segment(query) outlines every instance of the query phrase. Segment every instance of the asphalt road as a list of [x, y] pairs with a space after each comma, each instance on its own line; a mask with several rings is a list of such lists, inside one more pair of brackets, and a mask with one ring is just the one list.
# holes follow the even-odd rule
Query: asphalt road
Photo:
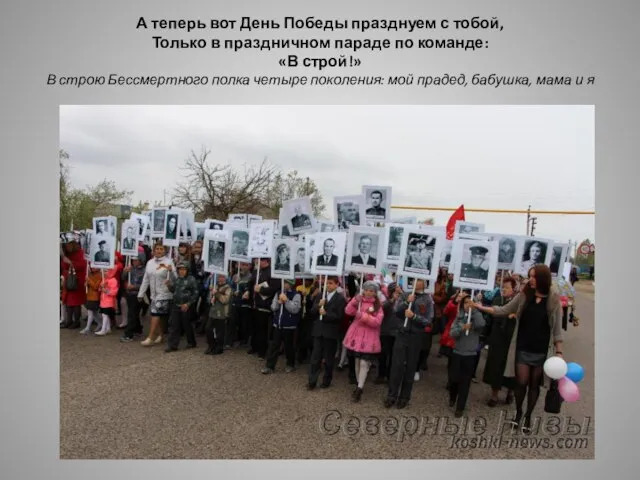
[[[204, 337], [197, 349], [164, 354], [164, 347], [143, 348], [137, 343], [121, 344], [118, 333], [105, 337], [83, 336], [74, 331], [60, 330], [60, 459], [472, 459], [590, 459], [595, 457], [594, 411], [594, 292], [588, 281], [577, 283], [579, 327], [569, 326], [565, 348], [565, 360], [579, 362], [586, 370], [585, 379], [579, 384], [581, 395], [579, 402], [563, 405], [561, 415], [554, 416], [543, 413], [544, 389], [534, 413], [539, 417], [538, 428], [532, 435], [514, 434], [501, 422], [513, 415], [513, 408], [502, 404], [492, 409], [485, 405], [490, 389], [481, 383], [472, 385], [465, 418], [455, 419], [447, 401], [445, 359], [435, 359], [436, 347], [432, 351], [429, 370], [415, 386], [411, 404], [404, 410], [382, 408], [387, 388], [367, 383], [361, 403], [351, 404], [347, 372], [336, 373], [334, 385], [326, 390], [306, 391], [306, 365], [289, 374], [284, 374], [282, 357], [275, 375], [260, 375], [263, 362], [241, 350], [230, 350], [219, 356], [203, 356]], [[484, 364], [482, 360], [477, 373], [480, 379]]]

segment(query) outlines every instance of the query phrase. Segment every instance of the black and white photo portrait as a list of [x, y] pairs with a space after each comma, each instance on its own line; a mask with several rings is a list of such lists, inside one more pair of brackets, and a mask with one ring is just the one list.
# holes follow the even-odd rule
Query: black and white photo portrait
[[121, 238], [120, 253], [125, 256], [132, 256], [137, 257], [138, 253], [138, 239], [139, 225], [137, 220], [130, 220], [123, 223], [121, 227]]
[[307, 270], [309, 270], [307, 262], [306, 255], [305, 243], [299, 241], [295, 243], [294, 264], [294, 273], [298, 276], [302, 275], [307, 273]]
[[385, 226], [385, 245], [384, 250], [385, 258], [385, 262], [391, 264], [397, 264], [400, 260], [402, 246], [403, 236], [405, 225], [392, 223]]
[[230, 251], [230, 260], [243, 263], [251, 263], [251, 258], [249, 255], [249, 247], [250, 235], [248, 229], [244, 228], [238, 228], [230, 224], [228, 231], [230, 235], [231, 246]]
[[453, 274], [454, 278], [453, 285], [457, 288], [476, 290], [477, 292], [481, 291], [492, 290], [495, 286], [495, 280], [497, 269], [497, 261], [499, 246], [499, 241], [489, 241], [478, 236], [476, 240], [462, 240], [454, 242], [454, 246], [452, 254], [452, 269], [448, 271]]
[[390, 205], [392, 188], [389, 186], [363, 186], [363, 194], [365, 198], [366, 207], [365, 208], [365, 216], [367, 220], [377, 222], [389, 220], [390, 216]]
[[366, 224], [365, 215], [365, 198], [363, 194], [358, 196], [342, 196], [334, 198], [334, 211], [337, 225], [341, 231], [346, 231], [352, 226], [358, 226]]
[[113, 268], [115, 261], [115, 254], [116, 240], [109, 236], [100, 236], [92, 235], [90, 254], [91, 265], [96, 268], [103, 269], [108, 269]]
[[404, 231], [402, 248], [398, 271], [402, 275], [419, 278], [426, 280], [435, 280], [438, 272], [442, 251], [446, 239], [446, 235], [443, 230], [433, 227], [407, 226]]
[[242, 228], [248, 228], [248, 218], [246, 214], [230, 214], [227, 219], [227, 223], [233, 224]]
[[179, 212], [174, 210], [166, 210], [165, 227], [164, 237], [163, 241], [165, 246], [178, 246], [180, 242], [179, 233], [181, 222], [181, 216]]
[[344, 258], [346, 242], [347, 237], [345, 232], [329, 232], [325, 233], [317, 233], [314, 235], [315, 239], [312, 267], [311, 266], [312, 273], [318, 274], [341, 275], [344, 265]]
[[350, 229], [347, 238], [347, 243], [346, 262], [345, 269], [355, 272], [364, 273], [378, 273], [382, 268], [381, 250], [384, 234], [383, 228], [367, 227], [355, 227]]
[[337, 225], [332, 223], [324, 222], [318, 222], [318, 231], [321, 232], [332, 232], [337, 231], [339, 230]]
[[281, 218], [281, 222], [285, 219], [289, 231], [289, 235], [296, 235], [313, 232], [315, 229], [315, 221], [313, 215], [311, 200], [311, 197], [302, 197], [291, 200], [285, 201], [282, 208], [284, 211], [284, 218]]
[[520, 254], [517, 258], [519, 259], [518, 272], [522, 275], [527, 275], [530, 268], [536, 265], [541, 264], [549, 265], [551, 252], [550, 245], [552, 249], [552, 241], [540, 239], [535, 239], [532, 237], [523, 238]]
[[455, 232], [458, 234], [475, 234], [484, 232], [484, 224], [479, 224], [461, 221], [456, 222], [456, 227]]
[[137, 241], [143, 241], [148, 232], [149, 226], [149, 216], [144, 214], [132, 213], [130, 217], [130, 221], [134, 221], [138, 224], [137, 235]]
[[96, 237], [105, 237], [110, 236], [109, 221], [109, 217], [98, 217], [93, 219], [93, 227]]
[[272, 269], [272, 277], [282, 279], [293, 279], [295, 276], [295, 268], [296, 259], [295, 257], [297, 244], [295, 240], [291, 239], [280, 239], [274, 243], [273, 253], [271, 261]]
[[275, 230], [274, 229], [274, 223], [267, 221], [253, 223], [249, 228], [250, 234], [249, 256], [252, 258], [270, 258], [272, 253], [273, 242]]
[[516, 252], [517, 247], [516, 238], [507, 236], [503, 236], [498, 239], [499, 244], [498, 259], [498, 268], [506, 270], [513, 270], [514, 263]]
[[196, 225], [196, 240], [203, 241], [205, 232], [207, 230], [206, 225], [204, 222], [198, 222], [194, 225]]
[[553, 277], [556, 277], [562, 275], [562, 270], [567, 259], [569, 244], [554, 244], [552, 250], [551, 261], [549, 266]]
[[206, 230], [204, 235], [203, 248], [203, 258], [205, 263], [204, 267], [207, 272], [226, 275], [228, 274], [229, 254], [228, 238], [225, 232], [212, 230]]
[[156, 208], [152, 210], [153, 225], [152, 223], [152, 236], [157, 237], [163, 237], [165, 233], [166, 208]]
[[307, 272], [311, 272], [315, 250], [315, 244], [316, 240], [314, 235], [306, 235], [304, 239], [305, 247], [305, 263]]
[[444, 248], [442, 250], [441, 258], [440, 263], [440, 267], [448, 269], [450, 265], [452, 253], [453, 241], [449, 240], [445, 240], [444, 244]]
[[485, 245], [470, 243], [465, 243], [463, 247], [463, 255], [460, 272], [460, 279], [465, 282], [486, 284], [488, 279], [489, 262], [490, 262], [489, 250]]

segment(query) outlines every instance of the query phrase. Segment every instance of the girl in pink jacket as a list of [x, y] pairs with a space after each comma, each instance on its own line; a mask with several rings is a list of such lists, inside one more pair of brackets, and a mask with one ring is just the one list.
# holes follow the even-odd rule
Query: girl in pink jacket
[[105, 272], [103, 281], [100, 286], [100, 311], [102, 315], [102, 327], [100, 331], [96, 332], [96, 335], [103, 336], [111, 332], [111, 323], [115, 321], [116, 310], [119, 285], [117, 278], [117, 268], [113, 268]]
[[355, 403], [360, 401], [366, 379], [372, 363], [381, 351], [380, 330], [384, 314], [379, 297], [379, 288], [377, 283], [368, 280], [363, 286], [363, 294], [355, 296], [348, 304], [345, 311], [347, 315], [355, 317], [346, 334], [343, 345], [355, 359], [355, 369], [357, 381], [357, 387], [352, 395], [352, 399]]

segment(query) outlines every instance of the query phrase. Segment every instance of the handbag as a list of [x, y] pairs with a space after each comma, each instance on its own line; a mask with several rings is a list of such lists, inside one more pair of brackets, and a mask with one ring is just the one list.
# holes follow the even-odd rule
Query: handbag
[[563, 400], [560, 394], [557, 380], [552, 380], [549, 388], [546, 394], [545, 398], [544, 411], [551, 414], [559, 414], [561, 410], [561, 407]]
[[65, 284], [65, 289], [68, 291], [74, 291], [78, 289], [78, 281], [76, 273], [74, 268], [70, 267], [69, 273], [66, 279]]

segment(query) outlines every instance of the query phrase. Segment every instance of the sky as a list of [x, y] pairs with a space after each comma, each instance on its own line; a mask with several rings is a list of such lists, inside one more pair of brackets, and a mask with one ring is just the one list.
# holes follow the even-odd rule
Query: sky
[[[217, 163], [237, 165], [260, 164], [265, 157], [284, 171], [295, 170], [316, 181], [327, 207], [325, 215], [331, 219], [334, 196], [360, 194], [362, 185], [392, 186], [392, 205], [455, 208], [462, 204], [467, 208], [525, 210], [530, 204], [533, 210], [595, 211], [594, 113], [591, 106], [87, 106], [60, 106], [60, 147], [70, 153], [71, 181], [77, 187], [95, 184], [105, 178], [115, 181], [119, 189], [133, 190], [132, 204], [169, 200], [176, 183], [182, 180], [180, 169], [191, 151], [211, 150], [210, 159]], [[595, 243], [594, 215], [538, 215], [535, 235], [562, 243], [588, 238]], [[465, 220], [485, 224], [485, 232], [526, 234], [526, 215], [468, 212]], [[452, 212], [393, 210], [392, 217], [434, 218], [436, 225], [445, 225]]]

